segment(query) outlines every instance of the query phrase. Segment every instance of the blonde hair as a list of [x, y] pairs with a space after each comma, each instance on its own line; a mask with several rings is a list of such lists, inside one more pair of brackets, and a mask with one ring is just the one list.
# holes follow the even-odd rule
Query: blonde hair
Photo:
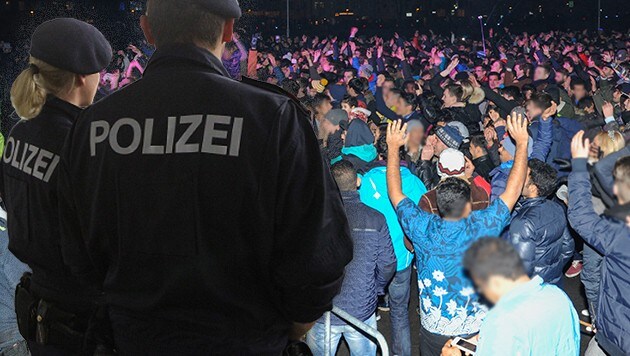
[[624, 148], [625, 146], [625, 141], [623, 136], [620, 132], [616, 131], [610, 131], [608, 132], [600, 132], [596, 138], [599, 143], [599, 146], [603, 157], [605, 157]]
[[47, 95], [53, 95], [58, 96], [69, 92], [73, 89], [75, 80], [75, 74], [58, 68], [31, 56], [29, 62], [29, 67], [22, 72], [13, 83], [10, 94], [12, 104], [20, 118], [27, 120], [34, 118], [39, 115], [46, 101]]
[[474, 86], [473, 88], [472, 84], [469, 79], [465, 79], [465, 80], [460, 81], [460, 85], [462, 88], [463, 93], [461, 101], [465, 103], [466, 102], [470, 99], [474, 91]]

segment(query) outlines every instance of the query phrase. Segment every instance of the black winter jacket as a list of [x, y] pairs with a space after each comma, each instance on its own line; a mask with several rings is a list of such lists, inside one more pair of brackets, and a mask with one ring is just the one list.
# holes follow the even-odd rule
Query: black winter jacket
[[542, 277], [545, 282], [555, 284], [560, 282], [564, 266], [572, 256], [574, 249], [574, 241], [568, 230], [566, 214], [562, 206], [555, 202], [542, 197], [523, 200], [516, 209], [510, 226], [507, 232], [506, 236], [518, 252], [524, 262], [526, 270], [530, 276], [538, 275]]

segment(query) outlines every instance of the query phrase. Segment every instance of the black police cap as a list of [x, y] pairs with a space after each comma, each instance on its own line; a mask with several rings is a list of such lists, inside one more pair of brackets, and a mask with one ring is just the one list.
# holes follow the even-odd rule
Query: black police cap
[[210, 12], [225, 19], [237, 19], [241, 17], [241, 10], [239, 5], [238, 0], [193, 0], [204, 7]]
[[110, 64], [112, 57], [112, 48], [101, 32], [93, 26], [82, 21], [70, 18], [58, 18], [43, 23], [36, 28], [31, 40], [30, 55], [55, 67], [77, 74], [91, 74], [99, 72]]

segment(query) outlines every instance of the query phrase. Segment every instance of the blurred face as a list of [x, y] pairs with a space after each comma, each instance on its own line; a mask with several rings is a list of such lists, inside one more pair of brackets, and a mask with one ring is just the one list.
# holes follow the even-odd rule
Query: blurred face
[[331, 109], [332, 111], [332, 105], [330, 101], [326, 100], [324, 102], [317, 107], [317, 113], [321, 116], [319, 117], [324, 117]]
[[561, 85], [563, 85], [566, 79], [566, 76], [561, 72], [556, 72], [555, 76], [555, 80], [556, 84]]
[[543, 112], [543, 110], [532, 103], [531, 102], [526, 105], [526, 110], [527, 116], [530, 121], [534, 118], [542, 114]]
[[546, 72], [545, 68], [539, 66], [539, 67], [536, 68], [534, 74], [534, 80], [544, 80], [548, 78], [549, 74], [549, 73]]
[[516, 65], [514, 68], [516, 73], [517, 78], [518, 78], [522, 77], [525, 74], [523, 69], [520, 65]]
[[345, 73], [344, 71], [343, 77], [344, 83], [349, 83], [352, 78], [353, 80], [354, 76], [352, 71], [346, 71]]
[[382, 87], [383, 93], [386, 97], [390, 92], [390, 90], [394, 88], [394, 83], [390, 81], [385, 81], [387, 82], [384, 82]]
[[587, 91], [584, 85], [575, 85], [573, 89], [572, 90], [574, 97], [576, 100], [580, 100], [585, 97], [587, 96]]
[[496, 89], [500, 87], [503, 83], [500, 77], [496, 76], [497, 75], [493, 75], [489, 77], [489, 87], [492, 89]]
[[614, 90], [612, 94], [613, 102], [618, 103], [621, 101], [622, 92], [619, 90]]
[[412, 106], [407, 104], [403, 98], [398, 96], [396, 106], [396, 114], [401, 116], [405, 116], [410, 114], [412, 111]]
[[448, 88], [447, 90], [445, 90], [443, 95], [442, 100], [444, 103], [444, 107], [450, 107], [457, 103], [457, 97], [453, 95], [452, 94]]
[[424, 129], [420, 127], [418, 127], [409, 131], [408, 135], [409, 137], [409, 144], [408, 142], [409, 147], [414, 148], [418, 148], [420, 145], [424, 136]]
[[494, 304], [498, 302], [501, 296], [500, 288], [499, 283], [496, 279], [500, 277], [491, 276], [486, 282], [480, 280], [476, 278], [472, 278], [474, 282], [481, 294], [489, 301]]

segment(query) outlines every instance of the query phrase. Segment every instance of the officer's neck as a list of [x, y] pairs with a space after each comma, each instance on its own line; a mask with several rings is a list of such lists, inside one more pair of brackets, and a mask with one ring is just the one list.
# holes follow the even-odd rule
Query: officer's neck
[[91, 105], [92, 101], [86, 99], [86, 94], [81, 91], [75, 88], [69, 92], [62, 94], [57, 95], [57, 99], [58, 98], [75, 106], [80, 108], [84, 108]]
[[206, 42], [199, 41], [195, 41], [195, 45], [199, 47], [207, 50], [215, 56], [216, 58], [221, 59], [225, 47], [225, 43], [222, 42], [214, 47], [210, 45]]

